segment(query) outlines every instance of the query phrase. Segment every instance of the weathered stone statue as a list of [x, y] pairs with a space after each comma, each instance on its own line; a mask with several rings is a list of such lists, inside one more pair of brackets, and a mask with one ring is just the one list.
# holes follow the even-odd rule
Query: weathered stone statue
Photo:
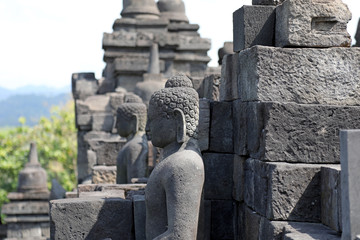
[[197, 128], [199, 117], [199, 101], [197, 92], [192, 87], [192, 82], [184, 75], [178, 75], [169, 79], [166, 83], [165, 88], [154, 93], [151, 98], [149, 106], [148, 121], [147, 130], [154, 146], [163, 148], [163, 154], [160, 161], [150, 175], [146, 189], [146, 239], [196, 239], [199, 214], [199, 210], [204, 179], [204, 168], [202, 159], [196, 138], [197, 136]]
[[147, 114], [146, 105], [142, 103], [136, 103], [133, 102], [121, 104], [117, 111], [117, 118], [116, 127], [120, 136], [127, 138], [127, 142], [118, 154], [117, 161], [117, 177], [116, 181], [118, 184], [125, 183], [131, 183], [131, 178], [142, 178], [146, 176], [147, 169], [148, 141], [145, 133], [146, 117]]

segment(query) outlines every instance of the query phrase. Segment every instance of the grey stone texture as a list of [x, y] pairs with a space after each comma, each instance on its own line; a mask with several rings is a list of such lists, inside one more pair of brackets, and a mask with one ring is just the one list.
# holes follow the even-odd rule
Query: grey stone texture
[[49, 194], [47, 187], [47, 172], [43, 169], [38, 161], [37, 148], [35, 142], [30, 143], [30, 148], [28, 156], [28, 161], [23, 169], [19, 172], [18, 179], [18, 183], [17, 192], [36, 192]]
[[126, 143], [124, 138], [106, 138], [102, 139], [92, 139], [87, 142], [90, 146], [91, 151], [95, 152], [96, 158], [96, 164], [99, 165], [112, 166], [116, 165], [116, 159], [119, 151], [125, 144]]
[[204, 197], [205, 199], [216, 200], [232, 200], [232, 190], [234, 185], [233, 180], [233, 172], [234, 160], [235, 156], [232, 154], [210, 153], [204, 153], [203, 158], [205, 170]]
[[185, 22], [185, 23], [189, 22], [189, 20], [186, 15], [185, 12], [185, 6], [183, 1], [181, 0], [160, 0], [156, 3], [161, 13], [161, 18], [167, 19], [171, 22]]
[[1, 212], [2, 214], [11, 215], [18, 215], [37, 214], [48, 214], [49, 210], [48, 202], [44, 201], [22, 201], [20, 202], [11, 202], [3, 205]]
[[341, 182], [340, 177], [341, 173], [341, 169], [340, 165], [330, 165], [321, 168], [321, 222], [325, 225], [338, 232], [341, 232], [342, 228], [341, 207]]
[[222, 101], [229, 101], [234, 100], [239, 98], [238, 87], [238, 81], [237, 79], [239, 75], [240, 65], [239, 59], [239, 55], [237, 54], [228, 54], [223, 57], [223, 59], [221, 69], [221, 76], [219, 90], [219, 95], [220, 93], [219, 100]]
[[146, 238], [146, 232], [145, 228], [146, 224], [145, 219], [146, 221], [146, 213], [145, 196], [143, 195], [135, 195], [133, 198], [133, 206], [134, 218], [135, 238], [137, 240], [145, 240]]
[[341, 239], [340, 234], [321, 224], [315, 223], [301, 223], [291, 222], [293, 223], [288, 223], [284, 228], [284, 235], [283, 240], [335, 240], [339, 240]]
[[201, 151], [205, 151], [208, 150], [209, 146], [210, 126], [210, 121], [211, 117], [210, 112], [210, 101], [206, 99], [200, 99], [199, 102], [199, 116], [198, 135], [198, 139], [199, 147]]
[[246, 158], [247, 157], [243, 157], [236, 155], [234, 155], [233, 164], [233, 181], [234, 185], [233, 190], [233, 199], [239, 202], [242, 202], [244, 199], [244, 179], [245, 177], [244, 166]]
[[48, 239], [49, 235], [49, 223], [36, 224], [32, 223], [21, 223], [13, 224], [15, 223], [11, 223], [7, 224], [7, 238], [4, 238], [9, 240], [18, 239], [27, 239], [44, 240]]
[[92, 176], [92, 183], [97, 184], [106, 184], [104, 183], [111, 184], [115, 184], [116, 182], [116, 175], [117, 173], [116, 166], [95, 166], [93, 167]]
[[286, 0], [252, 0], [252, 5], [279, 5]]
[[218, 56], [219, 58], [218, 63], [221, 67], [222, 63], [223, 57], [228, 54], [232, 54], [234, 53], [233, 48], [234, 48], [233, 46], [233, 42], [224, 42], [224, 46], [218, 50]]
[[276, 8], [276, 27], [275, 40], [276, 46], [283, 47], [350, 47], [351, 42], [351, 38], [347, 30], [347, 24], [351, 19], [351, 13], [346, 4], [345, 4], [340, 0], [325, 0], [321, 1], [303, 0], [288, 0]]
[[96, 78], [94, 73], [87, 72], [83, 72], [81, 73], [73, 73], [72, 76], [72, 91], [74, 99], [78, 99], [83, 100], [87, 98], [89, 96], [95, 95], [98, 90], [98, 82]]
[[240, 100], [236, 100], [232, 102], [233, 106], [233, 119], [232, 117], [233, 123], [233, 139], [234, 153], [241, 156], [245, 156], [248, 155], [247, 144], [247, 111], [248, 113], [249, 104], [245, 103]]
[[245, 5], [233, 13], [233, 48], [234, 52], [240, 52], [240, 51], [255, 45], [274, 46], [275, 30], [275, 19], [276, 15], [274, 6], [267, 6], [263, 5], [255, 6], [247, 6]]
[[25, 166], [19, 173], [18, 192], [9, 193], [7, 198], [11, 201], [2, 205], [1, 214], [5, 214], [5, 221], [7, 225], [6, 234], [7, 239], [37, 239], [45, 240], [50, 236], [49, 227], [49, 208], [48, 201], [50, 194], [47, 188], [47, 175], [45, 171], [41, 166], [38, 161], [37, 151], [35, 143], [31, 143], [28, 158], [28, 162]]
[[360, 47], [360, 18], [358, 24], [358, 25], [355, 37], [356, 42], [355, 46], [358, 47]]
[[211, 73], [204, 78], [198, 90], [199, 95], [200, 99], [203, 98], [209, 99], [210, 100], [219, 101], [220, 99], [220, 90], [219, 90], [221, 79], [221, 75], [216, 73]]
[[359, 182], [360, 166], [359, 162], [360, 148], [360, 130], [342, 130], [340, 133], [340, 143], [341, 175], [341, 198], [342, 220], [342, 239], [353, 239], [359, 234], [360, 224], [360, 201], [359, 203], [360, 195], [360, 187]]
[[160, 15], [159, 9], [157, 7], [154, 1], [152, 0], [126, 0], [124, 1], [123, 2], [123, 9], [121, 12], [121, 16], [125, 18], [146, 19], [158, 19]]
[[279, 48], [259, 46], [255, 46], [239, 53], [241, 65], [239, 77], [238, 77], [240, 93], [238, 97], [244, 101], [273, 101], [318, 104], [345, 105], [360, 105], [360, 96], [357, 90], [359, 87], [357, 79], [359, 78], [360, 72], [358, 67], [360, 63], [360, 48], [330, 48], [326, 49], [306, 48]]
[[211, 102], [211, 116], [210, 129], [209, 146], [209, 150], [214, 152], [233, 153], [233, 130], [232, 119], [233, 115], [232, 108], [232, 103], [228, 102]]
[[79, 198], [77, 199], [66, 199], [50, 201], [50, 213], [51, 219], [50, 223], [51, 235], [51, 239], [67, 239], [71, 240], [86, 239], [105, 239], [103, 238], [119, 239], [119, 235], [123, 240], [134, 239], [132, 205], [132, 201], [119, 198], [102, 199], [100, 198]]
[[290, 222], [282, 221], [271, 221], [260, 215], [254, 211], [247, 207], [245, 207], [244, 212], [244, 222], [242, 230], [243, 234], [243, 239], [250, 240], [259, 240], [257, 239], [266, 240], [283, 240], [283, 231], [284, 227]]
[[228, 200], [230, 201], [211, 201], [211, 238], [209, 239], [234, 239], [234, 234], [235, 236], [233, 225], [235, 214], [235, 206], [233, 202], [233, 201]]
[[291, 221], [318, 222], [320, 221], [321, 208], [320, 210], [321, 200], [320, 171], [321, 165], [315, 164], [300, 164], [278, 163], [270, 163], [252, 159], [247, 159], [244, 167], [245, 173], [244, 186], [245, 184], [244, 195], [244, 199], [246, 204], [260, 214], [270, 220]]
[[[240, 113], [237, 120], [237, 129], [235, 133], [237, 151], [243, 152], [244, 148], [252, 158], [269, 161], [285, 162], [320, 163], [339, 163], [339, 140], [337, 136], [340, 129], [347, 129], [360, 128], [359, 124], [360, 116], [360, 107], [356, 106], [344, 106], [309, 104], [281, 103], [277, 102], [253, 102], [245, 103], [237, 102]], [[246, 141], [243, 140], [244, 136]]]

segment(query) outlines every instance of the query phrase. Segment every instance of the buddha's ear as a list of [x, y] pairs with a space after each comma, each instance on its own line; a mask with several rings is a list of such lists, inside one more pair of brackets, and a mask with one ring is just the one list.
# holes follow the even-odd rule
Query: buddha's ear
[[134, 121], [135, 125], [134, 124], [135, 128], [135, 134], [138, 130], [139, 132], [139, 116], [136, 114], [135, 113], [132, 117], [134, 118]]
[[186, 125], [185, 116], [182, 110], [175, 108], [174, 110], [174, 114], [176, 121], [176, 138], [178, 143], [182, 143], [185, 142], [186, 136]]

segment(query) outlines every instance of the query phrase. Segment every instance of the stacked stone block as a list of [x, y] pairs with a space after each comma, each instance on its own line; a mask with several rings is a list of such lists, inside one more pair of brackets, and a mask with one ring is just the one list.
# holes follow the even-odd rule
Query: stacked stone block
[[48, 202], [50, 195], [50, 193], [47, 188], [47, 175], [45, 171], [38, 162], [36, 144], [31, 142], [28, 162], [20, 172], [17, 191], [9, 193], [7, 197], [11, 201], [2, 206], [1, 213], [5, 215], [6, 229], [6, 239], [11, 240], [20, 240], [31, 239], [46, 240], [50, 235], [49, 212], [49, 206]]
[[126, 101], [131, 101], [134, 99], [141, 102], [140, 98], [133, 94], [122, 90], [115, 92], [103, 94], [98, 94], [99, 88], [98, 82], [93, 73], [75, 73], [72, 78], [73, 92], [73, 96], [75, 101], [76, 121], [76, 126], [78, 130], [78, 182], [81, 183], [85, 181], [99, 183], [107, 182], [115, 184], [116, 174], [113, 169], [116, 165], [116, 158], [119, 151], [126, 141], [117, 134], [115, 129], [116, 113], [118, 106]]
[[[205, 201], [210, 201], [211, 217], [210, 237], [217, 239], [339, 239], [341, 234], [341, 212], [339, 192], [340, 185], [340, 150], [339, 133], [340, 129], [355, 129], [360, 127], [360, 111], [357, 84], [359, 76], [360, 52], [358, 48], [347, 48], [350, 44], [348, 34], [344, 29], [351, 15], [346, 5], [339, 1], [311, 1], [312, 7], [309, 11], [305, 6], [308, 1], [296, 0], [287, 0], [281, 5], [274, 1], [253, 1], [263, 6], [245, 6], [234, 13], [234, 54], [224, 56], [220, 86], [220, 102], [211, 103], [211, 117], [209, 149], [204, 155], [206, 174], [204, 190]], [[225, 210], [231, 207], [228, 202], [232, 202], [232, 215], [225, 215], [228, 222], [222, 223], [215, 220], [224, 217], [214, 209], [220, 206]], [[254, 10], [260, 7], [268, 7], [268, 13]], [[222, 235], [221, 227], [226, 228], [231, 235]], [[308, 21], [313, 24], [313, 32], [308, 33]], [[213, 221], [220, 225], [213, 229]], [[316, 35], [316, 41], [312, 39], [312, 34]], [[233, 224], [229, 229], [230, 219]]]
[[[198, 32], [199, 26], [188, 22], [185, 12], [174, 12], [181, 11], [165, 1], [158, 4], [160, 9], [161, 16], [150, 19], [142, 18], [136, 18], [123, 14], [127, 9], [126, 5], [122, 13], [122, 18], [115, 20], [112, 33], [105, 33], [103, 38], [104, 60], [106, 64], [104, 71], [104, 77], [109, 81], [113, 83], [113, 88], [120, 86], [125, 88], [129, 91], [133, 91], [137, 82], [143, 82], [143, 74], [147, 72], [147, 67], [149, 63], [150, 48], [153, 43], [158, 43], [159, 47], [160, 67], [160, 71], [167, 78], [173, 75], [177, 72], [182, 72], [195, 77], [203, 77], [207, 68], [207, 64], [210, 60], [206, 53], [211, 48], [211, 43], [209, 39], [201, 38]], [[181, 18], [173, 18], [181, 15]], [[184, 9], [184, 4], [180, 1]]]
[[105, 239], [109, 238], [114, 239], [144, 239], [145, 227], [145, 211], [144, 184], [128, 184], [124, 185], [114, 184], [87, 184], [78, 186], [78, 197], [50, 201], [50, 220], [51, 239]]

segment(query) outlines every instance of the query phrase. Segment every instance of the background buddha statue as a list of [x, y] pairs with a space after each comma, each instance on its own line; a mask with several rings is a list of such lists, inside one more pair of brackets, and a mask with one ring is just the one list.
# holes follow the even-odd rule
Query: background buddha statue
[[120, 151], [117, 158], [117, 177], [116, 181], [118, 184], [125, 183], [131, 183], [131, 178], [142, 178], [146, 176], [147, 170], [147, 161], [148, 149], [147, 138], [145, 132], [146, 118], [147, 112], [145, 104], [136, 102], [130, 102], [121, 104], [117, 111], [117, 118], [116, 127], [120, 136], [127, 138], [127, 142]]
[[197, 128], [199, 117], [199, 101], [197, 92], [193, 89], [191, 80], [184, 75], [180, 74], [169, 79], [166, 83], [165, 88], [158, 91], [153, 94], [150, 101], [149, 108], [147, 130], [152, 142], [154, 146], [159, 147], [163, 149], [162, 157], [150, 175], [146, 189], [146, 239], [196, 239], [201, 196], [204, 180], [204, 167], [200, 151], [196, 141], [197, 133]]

